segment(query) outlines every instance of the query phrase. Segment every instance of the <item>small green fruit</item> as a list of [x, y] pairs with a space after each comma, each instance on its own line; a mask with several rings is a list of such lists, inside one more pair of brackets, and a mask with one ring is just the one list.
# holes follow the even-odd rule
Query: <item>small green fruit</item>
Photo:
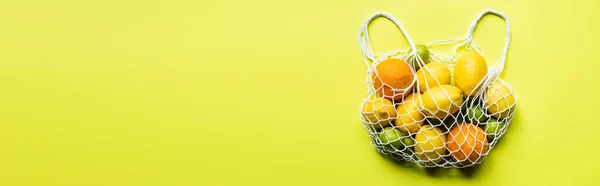
[[379, 136], [380, 141], [384, 144], [382, 145], [388, 145], [396, 149], [401, 149], [403, 145], [400, 139], [402, 135], [400, 131], [392, 127], [385, 127], [382, 132]]
[[404, 137], [403, 136], [402, 141], [405, 147], [404, 152], [408, 154], [412, 154], [413, 152], [412, 147], [413, 149], [414, 144], [414, 140], [412, 138], [408, 137]]
[[497, 135], [499, 135], [501, 129], [504, 124], [503, 123], [498, 121], [494, 118], [491, 118], [487, 123], [485, 126], [485, 131], [487, 135], [487, 137], [489, 141], [493, 141]]
[[489, 119], [484, 115], [484, 110], [480, 107], [475, 105], [470, 107], [467, 110], [467, 115], [469, 120], [473, 122], [483, 123], [484, 122]]
[[[424, 45], [420, 44], [416, 44], [415, 46], [417, 50], [417, 53], [426, 65], [427, 64], [429, 63], [430, 56], [430, 52], [428, 48]], [[415, 70], [416, 71], [420, 69], [420, 68], [415, 58], [409, 57], [408, 62], [412, 65]], [[413, 51], [410, 48], [409, 53]]]
[[418, 44], [416, 45], [417, 51], [417, 52], [420, 57], [424, 62], [428, 62], [430, 57], [430, 53], [429, 49], [424, 45]]
[[[411, 146], [415, 143], [414, 142], [410, 137], [403, 137], [403, 134], [399, 130], [390, 126], [384, 128], [381, 134], [378, 136], [380, 140], [383, 144], [385, 149], [391, 151], [400, 150], [404, 149], [405, 146]], [[410, 149], [407, 147], [404, 151], [408, 153], [410, 153]]]

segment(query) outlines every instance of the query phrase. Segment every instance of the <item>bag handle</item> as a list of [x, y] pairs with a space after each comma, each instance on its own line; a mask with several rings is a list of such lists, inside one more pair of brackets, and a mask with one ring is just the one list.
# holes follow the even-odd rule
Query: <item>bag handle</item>
[[405, 37], [409, 44], [412, 49], [411, 55], [416, 55], [417, 51], [414, 43], [412, 39], [408, 34], [406, 30], [403, 26], [402, 23], [392, 16], [386, 13], [382, 12], [378, 12], [373, 15], [366, 20], [361, 26], [359, 30], [358, 36], [358, 40], [361, 51], [362, 56], [365, 63], [368, 67], [370, 66], [369, 61], [375, 62], [379, 60], [378, 59], [372, 50], [372, 46], [368, 34], [368, 27], [371, 22], [375, 19], [381, 17], [386, 18], [391, 21], [400, 29], [402, 33]]
[[[468, 34], [467, 33], [465, 44], [468, 45], [475, 46], [473, 39], [473, 34], [476, 27], [479, 22], [484, 16], [488, 14], [492, 14], [497, 16], [501, 18], [505, 21], [506, 29], [506, 38], [504, 47], [503, 52], [500, 58], [496, 64], [492, 68], [488, 73], [489, 81], [493, 79], [499, 75], [503, 70], [506, 60], [507, 53], [510, 45], [511, 37], [511, 33], [510, 22], [508, 18], [503, 14], [494, 10], [486, 9], [477, 16], [470, 26]], [[475, 51], [477, 49], [474, 47]]]

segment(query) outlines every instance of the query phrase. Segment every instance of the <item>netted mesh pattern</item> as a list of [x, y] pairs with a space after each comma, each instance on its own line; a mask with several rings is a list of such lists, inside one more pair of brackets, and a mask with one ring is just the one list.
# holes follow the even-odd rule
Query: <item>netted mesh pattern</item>
[[[368, 67], [365, 83], [368, 95], [363, 101], [360, 107], [360, 118], [371, 139], [371, 143], [379, 153], [388, 154], [396, 159], [415, 163], [424, 167], [451, 167], [460, 168], [479, 164], [485, 159], [506, 131], [515, 113], [517, 101], [516, 93], [510, 85], [498, 77], [503, 68], [510, 40], [510, 30], [508, 19], [500, 13], [488, 9], [479, 15], [472, 25], [467, 36], [463, 38], [435, 41], [425, 45], [430, 51], [427, 62], [417, 54], [418, 49], [400, 22], [388, 14], [382, 13], [375, 14], [364, 23], [359, 32], [359, 42], [364, 60]], [[473, 89], [458, 88], [455, 77], [464, 75], [454, 74], [457, 62], [462, 55], [469, 51], [474, 51], [485, 58], [482, 47], [476, 46], [472, 39], [474, 28], [485, 14], [493, 14], [505, 19], [507, 28], [507, 39], [502, 57], [495, 65], [485, 71], [483, 77], [471, 85]], [[377, 53], [373, 53], [368, 36], [368, 24], [377, 17], [384, 17], [392, 21], [400, 28], [410, 45], [410, 49]], [[404, 87], [398, 87], [398, 83], [391, 84], [385, 81], [385, 69], [377, 68], [380, 63], [390, 59], [399, 59], [411, 69], [403, 75], [414, 78], [404, 81]], [[436, 46], [454, 44], [454, 50], [450, 56], [434, 51]], [[450, 78], [440, 78], [439, 74], [433, 67], [432, 62], [440, 62], [444, 67], [435, 67], [439, 69], [446, 68]]]

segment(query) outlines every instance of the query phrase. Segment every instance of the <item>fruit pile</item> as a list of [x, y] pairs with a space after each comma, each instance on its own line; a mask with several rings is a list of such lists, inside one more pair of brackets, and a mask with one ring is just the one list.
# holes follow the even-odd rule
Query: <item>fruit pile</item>
[[488, 66], [485, 59], [472, 47], [453, 59], [446, 61], [433, 55], [425, 45], [416, 45], [417, 53], [409, 52], [401, 57], [390, 57], [372, 65], [368, 74], [369, 95], [363, 102], [360, 108], [361, 120], [371, 136], [373, 146], [381, 153], [390, 154], [396, 159], [416, 163], [424, 167], [468, 167], [482, 162], [506, 130], [507, 126], [515, 112], [517, 99], [510, 85], [497, 77], [489, 75]]

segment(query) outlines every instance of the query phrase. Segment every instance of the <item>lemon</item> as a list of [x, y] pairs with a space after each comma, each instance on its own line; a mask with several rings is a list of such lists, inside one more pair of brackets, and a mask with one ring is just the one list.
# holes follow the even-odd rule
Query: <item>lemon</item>
[[450, 85], [439, 85], [441, 86], [434, 87], [424, 92], [422, 96], [423, 112], [425, 115], [438, 117], [438, 119], [442, 119], [448, 116], [457, 112], [460, 108], [463, 103], [463, 97], [462, 93], [460, 89], [454, 86]]
[[414, 93], [409, 95], [405, 98], [403, 103], [402, 103], [397, 107], [397, 111], [398, 117], [395, 121], [395, 126], [401, 131], [406, 134], [412, 134], [416, 133], [423, 124], [425, 120], [424, 115], [420, 112], [421, 108], [420, 105], [421, 99], [421, 95], [418, 93]]
[[420, 107], [421, 98], [421, 94], [417, 93], [412, 93], [405, 97], [403, 101], [406, 102], [415, 102], [416, 105]]
[[426, 91], [431, 87], [435, 87], [441, 85], [450, 83], [450, 72], [446, 66], [443, 63], [435, 61], [437, 62], [431, 62], [416, 72], [419, 86], [421, 93]]
[[363, 120], [368, 122], [369, 125], [377, 129], [390, 125], [392, 120], [395, 119], [396, 115], [397, 115], [394, 104], [389, 100], [375, 95], [371, 95], [368, 100], [364, 101], [361, 107], [361, 113]]
[[501, 80], [497, 79], [488, 87], [484, 98], [486, 108], [487, 106], [488, 113], [497, 118], [504, 118], [508, 116], [515, 111], [516, 107], [516, 98], [512, 91], [512, 87], [507, 83], [506, 83]]
[[430, 125], [424, 125], [415, 136], [415, 144], [414, 149], [416, 157], [425, 165], [433, 165], [440, 162], [443, 158], [441, 156], [446, 154], [447, 150], [445, 146], [446, 141], [446, 137], [442, 131], [438, 128]]
[[485, 79], [487, 72], [487, 65], [485, 59], [474, 50], [470, 50], [461, 56], [457, 61], [455, 65], [454, 74], [454, 82], [457, 87], [463, 92], [464, 97], [473, 96], [480, 90], [481, 86], [477, 86], [481, 81]]

